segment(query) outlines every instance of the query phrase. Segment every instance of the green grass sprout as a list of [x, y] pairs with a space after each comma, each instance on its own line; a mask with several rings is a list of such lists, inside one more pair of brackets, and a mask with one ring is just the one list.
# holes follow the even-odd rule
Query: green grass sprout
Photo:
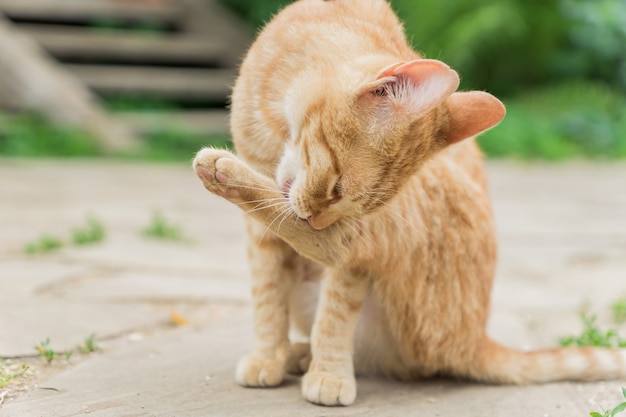
[[9, 384], [13, 380], [22, 376], [29, 370], [29, 366], [26, 364], [22, 364], [18, 370], [13, 370], [11, 365], [6, 363], [5, 361], [0, 358], [0, 388], [1, 388]]
[[574, 346], [585, 347], [626, 348], [626, 340], [621, 338], [617, 331], [613, 329], [611, 329], [604, 331], [599, 328], [596, 323], [597, 317], [586, 313], [582, 313], [581, 317], [583, 324], [583, 330], [580, 336], [573, 336], [562, 338], [560, 340], [560, 345], [564, 347]]
[[27, 254], [34, 254], [45, 253], [53, 251], [63, 246], [63, 244], [61, 240], [55, 237], [48, 235], [42, 235], [38, 240], [27, 244], [24, 249]]
[[179, 226], [173, 224], [168, 220], [159, 212], [154, 212], [151, 222], [147, 227], [142, 230], [142, 235], [146, 237], [166, 240], [179, 241], [184, 239], [183, 234]]
[[87, 219], [87, 225], [81, 228], [77, 228], [72, 231], [72, 240], [75, 245], [84, 245], [96, 243], [102, 241], [105, 237], [106, 233], [104, 228], [100, 221], [98, 221], [94, 216], [89, 216]]
[[84, 342], [80, 345], [77, 346], [78, 350], [82, 353], [89, 353], [94, 352], [99, 349], [95, 342], [95, 333], [92, 334], [85, 338]]
[[[626, 401], [619, 404], [611, 410], [605, 410], [601, 413], [594, 411], [590, 412], [590, 416], [593, 417], [613, 417], [622, 412], [626, 409]], [[626, 387], [621, 387], [623, 397], [626, 399]]]
[[623, 298], [616, 301], [611, 305], [611, 309], [614, 321], [619, 324], [626, 323], [626, 298]]
[[43, 358], [49, 363], [51, 363], [54, 359], [56, 355], [56, 354], [53, 349], [49, 348], [50, 343], [50, 339], [46, 337], [46, 339], [35, 346], [35, 348], [42, 358]]

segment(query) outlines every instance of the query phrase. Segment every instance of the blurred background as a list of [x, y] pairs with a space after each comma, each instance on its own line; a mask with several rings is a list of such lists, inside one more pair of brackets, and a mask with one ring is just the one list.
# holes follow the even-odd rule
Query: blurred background
[[[87, 156], [110, 155], [153, 160], [188, 160], [202, 145], [228, 146], [227, 99], [242, 54], [266, 20], [289, 1], [273, 0], [0, 0], [0, 156]], [[443, 60], [461, 73], [463, 89], [487, 90], [503, 100], [509, 111], [502, 125], [480, 137], [480, 144], [490, 157], [559, 160], [573, 158], [613, 159], [626, 157], [626, 1], [617, 0], [391, 0], [392, 5], [404, 22], [409, 39], [425, 57]]]

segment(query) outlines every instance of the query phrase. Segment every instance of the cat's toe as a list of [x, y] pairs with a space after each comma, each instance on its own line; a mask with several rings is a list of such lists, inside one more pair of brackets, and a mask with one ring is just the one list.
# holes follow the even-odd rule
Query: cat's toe
[[327, 406], [348, 405], [352, 404], [356, 397], [356, 382], [354, 376], [344, 376], [333, 374], [328, 372], [310, 371], [303, 377], [302, 386], [302, 395], [308, 401], [313, 403]]
[[220, 169], [220, 165], [224, 165], [228, 161], [234, 162], [235, 157], [230, 151], [209, 148], [205, 148], [198, 152], [193, 162], [193, 166], [197, 176], [201, 179], [206, 189], [213, 193], [226, 198], [234, 198], [239, 197], [239, 191], [231, 185], [233, 185], [229, 174], [222, 169]]
[[291, 351], [286, 365], [287, 373], [295, 375], [301, 375], [307, 372], [312, 358], [310, 347], [310, 344], [306, 343], [295, 343], [291, 345]]
[[284, 379], [285, 371], [284, 363], [282, 363], [276, 359], [263, 357], [253, 354], [242, 357], [237, 365], [236, 374], [236, 380], [239, 385], [249, 387], [272, 387], [280, 385]]
[[197, 170], [201, 166], [205, 168], [211, 172], [215, 172], [215, 166], [217, 161], [221, 158], [235, 158], [235, 156], [230, 152], [226, 150], [222, 149], [206, 148], [202, 148], [196, 155], [193, 161], [193, 167]]

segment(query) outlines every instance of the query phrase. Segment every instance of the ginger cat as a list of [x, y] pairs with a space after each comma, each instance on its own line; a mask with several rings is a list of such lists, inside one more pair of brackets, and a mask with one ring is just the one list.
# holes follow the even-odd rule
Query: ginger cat
[[[356, 397], [355, 371], [411, 379], [439, 374], [495, 383], [529, 383], [568, 379], [591, 380], [626, 376], [626, 350], [572, 348], [524, 352], [507, 349], [488, 338], [486, 330], [496, 255], [496, 245], [485, 174], [473, 136], [497, 124], [506, 112], [500, 101], [485, 92], [455, 92], [460, 82], [457, 73], [441, 62], [422, 58], [409, 47], [399, 21], [385, 0], [302, 0], [285, 8], [266, 26], [248, 52], [233, 91], [231, 125], [237, 156], [225, 150], [201, 149], [194, 161], [194, 169], [208, 190], [236, 204], [246, 212], [253, 285], [255, 344], [252, 352], [240, 360], [235, 374], [238, 384], [255, 387], [279, 385], [287, 371], [303, 372], [302, 395], [310, 402], [326, 405], [350, 405]], [[306, 344], [290, 344], [290, 333], [310, 338], [310, 355]]]

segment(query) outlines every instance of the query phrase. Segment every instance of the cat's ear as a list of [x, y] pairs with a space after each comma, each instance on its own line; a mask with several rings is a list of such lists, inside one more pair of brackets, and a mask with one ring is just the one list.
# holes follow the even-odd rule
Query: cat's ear
[[386, 100], [391, 104], [394, 111], [408, 115], [415, 116], [433, 107], [443, 101], [459, 87], [459, 75], [443, 62], [437, 60], [421, 59], [406, 62], [399, 62], [386, 67], [378, 74], [376, 82], [369, 87], [370, 93], [382, 100]]
[[448, 97], [445, 104], [448, 109], [450, 121], [449, 140], [451, 144], [476, 135], [498, 124], [505, 116], [506, 110], [502, 102], [490, 94], [480, 91], [472, 91], [470, 92], [457, 92]]

